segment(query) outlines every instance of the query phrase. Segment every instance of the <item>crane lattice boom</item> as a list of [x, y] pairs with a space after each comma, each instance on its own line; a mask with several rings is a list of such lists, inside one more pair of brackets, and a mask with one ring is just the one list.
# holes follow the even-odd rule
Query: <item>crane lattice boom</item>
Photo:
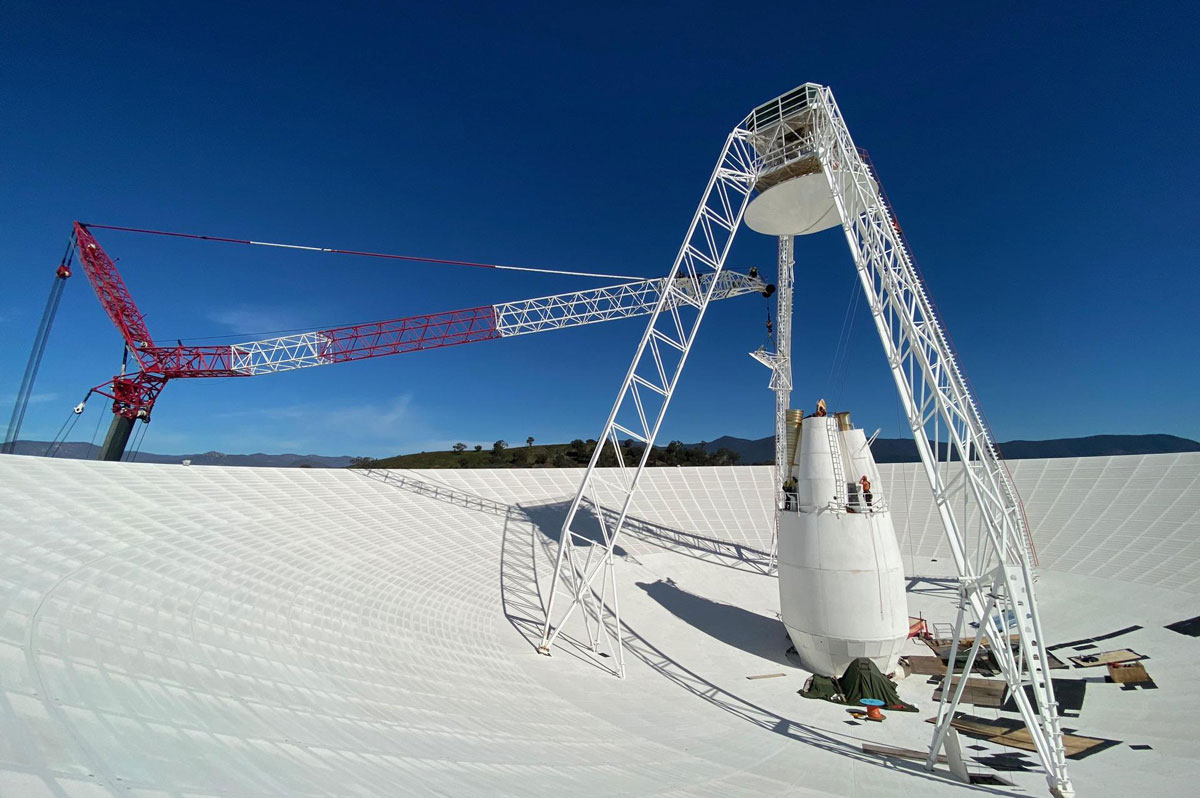
[[705, 295], [721, 299], [757, 292], [769, 295], [773, 290], [753, 272], [748, 275], [733, 273], [631, 281], [611, 286], [473, 308], [337, 327], [233, 344], [200, 346], [156, 344], [112, 259], [104, 251], [85, 225], [76, 221], [74, 231], [82, 266], [104, 309], [140, 366], [140, 371], [116, 377], [93, 390], [114, 401], [114, 412], [127, 420], [148, 419], [154, 403], [169, 380], [177, 379], [251, 376], [494, 339], [643, 315], [652, 312], [666, 293], [671, 294], [667, 307]]
[[242, 375], [256, 375], [478, 341], [508, 337], [644, 315], [652, 311], [662, 295], [666, 282], [674, 285], [670, 305], [705, 292], [713, 285], [714, 299], [724, 299], [748, 293], [764, 293], [770, 290], [759, 277], [729, 272], [718, 275], [702, 275], [695, 281], [685, 278], [647, 280], [437, 314], [336, 328], [236, 344], [217, 354], [220, 363], [230, 362], [232, 371]]

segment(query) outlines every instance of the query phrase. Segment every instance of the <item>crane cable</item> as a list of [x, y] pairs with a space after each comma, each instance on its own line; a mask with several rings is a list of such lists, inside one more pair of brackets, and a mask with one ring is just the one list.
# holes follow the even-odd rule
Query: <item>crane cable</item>
[[[105, 417], [103, 412], [99, 412], [97, 415], [97, 421], [89, 445], [93, 448], [95, 445], [95, 441], [98, 435], [98, 432]], [[85, 405], [87, 400], [85, 398]]]
[[829, 388], [832, 389], [834, 381], [838, 384], [834, 396], [834, 405], [838, 404], [844, 388], [846, 376], [859, 300], [862, 293], [856, 279], [851, 286], [851, 294], [848, 300], [846, 309], [830, 369], [829, 380]]
[[48, 447], [45, 457], [56, 457], [62, 446], [72, 431], [80, 416], [72, 410]]
[[[85, 396], [82, 402], [73, 409], [59, 430], [54, 439], [50, 442], [44, 455], [46, 457], [56, 457], [72, 431], [86, 407], [87, 402], [95, 390], [91, 389]], [[96, 428], [91, 439], [93, 444], [99, 427], [99, 420]]]
[[30, 355], [14, 404], [12, 415], [0, 451], [7, 453], [14, 452], [45, 352], [50, 333], [64, 292], [66, 279], [70, 277], [70, 267], [73, 262], [75, 239], [71, 236], [59, 266], [40, 321], [31, 350]]
[[[127, 454], [124, 458], [126, 462], [135, 462], [139, 454], [148, 430], [148, 423], [143, 423], [140, 430], [136, 430], [134, 434], [135, 442], [132, 454]], [[140, 437], [138, 434], [140, 431]]]
[[383, 253], [260, 241], [176, 232], [87, 223], [80, 222], [81, 226], [88, 229], [93, 228], [152, 235], [297, 250], [436, 264], [464, 266], [489, 269], [594, 278], [642, 280], [651, 279], [647, 277], [516, 266], [417, 256]]

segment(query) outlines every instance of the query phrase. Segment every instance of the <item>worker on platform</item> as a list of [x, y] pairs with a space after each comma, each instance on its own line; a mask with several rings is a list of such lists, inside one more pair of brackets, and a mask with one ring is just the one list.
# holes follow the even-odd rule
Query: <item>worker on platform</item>
[[867, 476], [864, 474], [860, 479], [860, 483], [865, 504], [867, 508], [871, 508], [872, 501], [871, 484]]
[[813, 416], [820, 417], [827, 417], [827, 408], [825, 400], [822, 397], [818, 402], [816, 406], [816, 410]]
[[793, 476], [789, 476], [782, 486], [785, 497], [785, 510], [789, 511], [794, 509], [798, 509], [797, 494], [797, 479]]

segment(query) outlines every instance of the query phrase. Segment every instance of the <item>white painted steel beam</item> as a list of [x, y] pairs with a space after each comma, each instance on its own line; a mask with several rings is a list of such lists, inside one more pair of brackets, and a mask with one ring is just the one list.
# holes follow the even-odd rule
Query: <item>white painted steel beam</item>
[[[555, 570], [548, 597], [540, 650], [546, 655], [575, 611], [584, 608], [587, 644], [598, 653], [602, 642], [612, 649], [606, 635], [598, 640], [592, 625], [604, 631], [610, 617], [615, 631], [615, 674], [624, 676], [624, 652], [613, 561], [614, 546], [621, 535], [631, 503], [709, 302], [713, 299], [737, 228], [741, 223], [759, 168], [746, 128], [740, 126], [729, 134], [660, 296], [641, 339], [561, 529]], [[581, 509], [591, 514], [601, 533], [599, 542], [580, 528], [584, 521], [578, 518]], [[615, 473], [598, 473], [603, 457], [616, 465]], [[623, 441], [636, 441], [636, 447], [623, 447]]]
[[[487, 318], [487, 307], [482, 314], [463, 313], [464, 322], [455, 322], [452, 314], [443, 314], [451, 338], [467, 334], [469, 324], [478, 324], [481, 314], [494, 328], [496, 337], [508, 337], [651, 314], [664, 298], [664, 286], [668, 286], [664, 308], [675, 308], [681, 303], [695, 306], [705, 297], [717, 300], [766, 291], [767, 286], [760, 277], [732, 272], [698, 274], [695, 279], [673, 277], [639, 281], [499, 304], [491, 306], [491, 317]], [[380, 336], [394, 336], [397, 323], [406, 320], [394, 320], [332, 330], [307, 332], [236, 344], [230, 346], [230, 362], [233, 370], [250, 376], [330, 364], [358, 358], [357, 351], [378, 344]]]
[[764, 290], [766, 286], [759, 278], [732, 272], [699, 274], [698, 282], [684, 277], [669, 277], [494, 305], [496, 329], [505, 337], [645, 315], [653, 312], [664, 294], [664, 284], [674, 289], [667, 293], [667, 307], [674, 307], [681, 302], [694, 304], [711, 289], [711, 299], [716, 300]]
[[[878, 174], [874, 176], [851, 138], [830, 89], [810, 84], [803, 87], [809, 109], [804, 111], [809, 148], [816, 152], [826, 177], [926, 473], [962, 585], [965, 612], [979, 625], [978, 639], [986, 638], [1040, 755], [1053, 796], [1074, 795], [1067, 769], [1056, 703], [1048, 669], [1049, 658], [1034, 597], [1033, 552], [1019, 498], [996, 449], [992, 437], [891, 210], [878, 187]], [[932, 769], [963, 691], [941, 705], [927, 764]], [[982, 518], [979, 530], [966, 529], [961, 508], [972, 501]], [[1031, 686], [1035, 701], [1030, 702], [1023, 687]], [[1013, 629], [997, 619], [1014, 617]], [[955, 660], [951, 657], [947, 678], [952, 675]], [[1010, 635], [1017, 637], [1016, 651], [1010, 643]]]

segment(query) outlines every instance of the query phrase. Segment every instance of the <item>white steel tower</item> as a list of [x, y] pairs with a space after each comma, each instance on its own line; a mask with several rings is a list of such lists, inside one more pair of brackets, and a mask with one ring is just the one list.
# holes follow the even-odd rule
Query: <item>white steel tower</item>
[[[829, 88], [807, 84], [755, 109], [729, 136], [670, 276], [685, 282], [709, 271], [721, 271], [735, 231], [744, 214], [753, 228], [779, 236], [842, 226], [939, 512], [958, 575], [961, 604], [945, 684], [951, 685], [959, 640], [968, 620], [979, 625], [963, 672], [966, 674], [985, 643], [996, 660], [1042, 761], [1053, 796], [1072, 796], [1044, 637], [1034, 595], [1034, 555], [1021, 503], [892, 212], [869, 165], [854, 144]], [[567, 620], [581, 606], [599, 633], [589, 636], [594, 649], [607, 636], [605, 618], [610, 617], [617, 632], [617, 673], [623, 673], [613, 552], [641, 474], [708, 301], [708, 294], [664, 312], [670, 290], [664, 292], [643, 336], [565, 522], [548, 604], [541, 650], [548, 653]], [[932, 770], [967, 682], [963, 677], [954, 691], [944, 689], [927, 764]], [[604, 542], [595, 545], [572, 529], [577, 513], [586, 504], [598, 518]], [[636, 463], [625, 464], [619, 443], [624, 435], [646, 446]], [[611, 446], [618, 466], [611, 474], [596, 471], [602, 451]], [[555, 616], [556, 600], [561, 592], [568, 604]], [[745, 207], [754, 189], [760, 193], [750, 212]], [[968, 501], [979, 525], [967, 525]], [[796, 229], [797, 220], [808, 222], [808, 229]]]

